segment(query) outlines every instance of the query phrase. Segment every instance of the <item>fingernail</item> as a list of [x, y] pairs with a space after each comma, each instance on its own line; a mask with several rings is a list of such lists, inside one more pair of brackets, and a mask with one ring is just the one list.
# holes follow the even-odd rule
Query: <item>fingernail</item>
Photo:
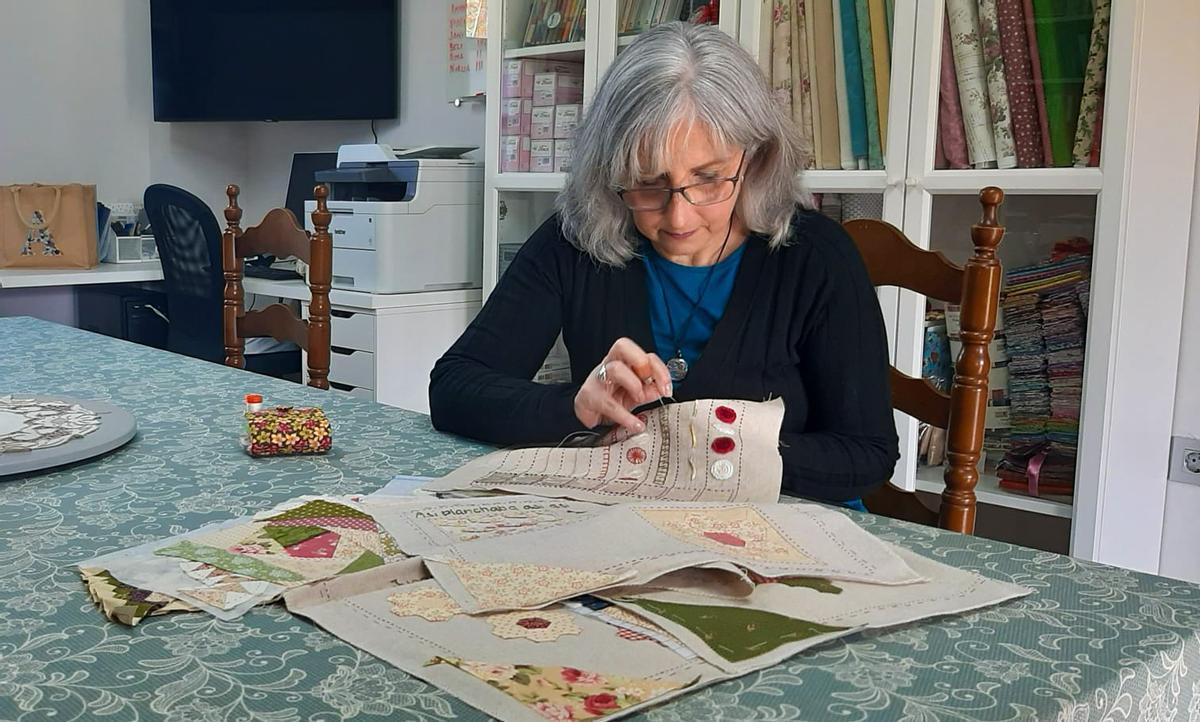
[[673, 384], [669, 383], [666, 386], [666, 396], [673, 396]]
[[639, 421], [634, 424], [635, 432], [640, 433], [645, 430], [645, 424]]

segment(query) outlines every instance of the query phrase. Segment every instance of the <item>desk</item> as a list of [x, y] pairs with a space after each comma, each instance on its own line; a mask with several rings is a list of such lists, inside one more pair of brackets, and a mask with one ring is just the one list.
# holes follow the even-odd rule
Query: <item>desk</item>
[[[0, 318], [6, 353], [0, 360], [0, 394], [9, 390], [104, 399], [133, 412], [141, 427], [133, 442], [104, 459], [0, 484], [0, 719], [74, 719], [203, 720], [246, 719], [271, 712], [273, 720], [478, 720], [480, 715], [445, 693], [375, 660], [272, 604], [229, 624], [198, 613], [150, 619], [131, 630], [106, 621], [90, 602], [73, 564], [97, 555], [261, 510], [300, 494], [365, 492], [379, 487], [395, 474], [440, 475], [487, 449], [434, 431], [424, 416], [27, 318]], [[1200, 711], [1200, 586], [1081, 561], [1067, 557], [846, 511], [857, 523], [888, 540], [948, 564], [1035, 588], [1031, 596], [978, 612], [861, 635], [808, 651], [770, 669], [701, 690], [638, 717], [666, 722], [697, 722], [715, 719], [896, 720], [1071, 720], [1196, 718]], [[334, 422], [335, 452], [323, 457], [251, 460], [237, 448], [242, 394], [259, 391], [270, 404], [322, 404]]]
[[102, 263], [91, 269], [72, 269], [8, 268], [0, 269], [0, 288], [34, 288], [112, 283], [143, 282], [164, 280], [160, 262], [156, 260], [130, 263]]

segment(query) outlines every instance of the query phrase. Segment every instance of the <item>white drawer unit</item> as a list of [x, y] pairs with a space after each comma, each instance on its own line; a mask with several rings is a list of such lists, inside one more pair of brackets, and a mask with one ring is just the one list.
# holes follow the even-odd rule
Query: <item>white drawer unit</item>
[[333, 348], [330, 357], [329, 380], [354, 387], [370, 389], [375, 389], [375, 354], [369, 351], [353, 350], [344, 350]]
[[[474, 289], [406, 294], [370, 294], [340, 291], [331, 294], [331, 353], [329, 379], [331, 388], [357, 397], [428, 414], [428, 384], [433, 365], [466, 328], [481, 306], [481, 291]], [[307, 297], [301, 296], [307, 317]], [[307, 362], [305, 358], [305, 382], [307, 378]]]
[[334, 307], [331, 311], [331, 344], [336, 347], [364, 351], [374, 351], [376, 347], [375, 329], [375, 315], [368, 311], [356, 311]]

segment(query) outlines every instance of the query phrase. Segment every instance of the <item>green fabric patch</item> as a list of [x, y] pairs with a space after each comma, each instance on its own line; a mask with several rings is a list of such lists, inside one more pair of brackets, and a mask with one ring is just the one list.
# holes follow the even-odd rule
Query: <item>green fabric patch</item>
[[373, 552], [366, 551], [346, 567], [337, 573], [339, 575], [362, 571], [383, 565], [385, 563], [383, 559]]
[[223, 570], [252, 577], [256, 579], [278, 583], [305, 581], [305, 577], [289, 570], [283, 569], [246, 555], [238, 555], [216, 547], [197, 544], [184, 539], [175, 544], [155, 550], [155, 555], [175, 557], [196, 561], [204, 562]]
[[270, 520], [279, 520], [302, 519], [314, 517], [349, 517], [374, 521], [370, 515], [345, 505], [325, 500], [314, 500], [305, 503], [298, 507], [283, 512], [270, 518]]
[[264, 530], [264, 535], [273, 540], [283, 547], [288, 547], [297, 543], [302, 542], [328, 532], [324, 528], [313, 526], [266, 526]]
[[843, 590], [828, 580], [816, 577], [781, 577], [777, 581], [782, 584], [793, 587], [800, 587], [812, 589], [820, 593], [833, 594], [840, 594]]
[[650, 612], [684, 627], [699, 637], [715, 652], [730, 662], [740, 662], [769, 652], [785, 644], [847, 629], [788, 617], [770, 612], [745, 608], [682, 604], [631, 598], [629, 601]]

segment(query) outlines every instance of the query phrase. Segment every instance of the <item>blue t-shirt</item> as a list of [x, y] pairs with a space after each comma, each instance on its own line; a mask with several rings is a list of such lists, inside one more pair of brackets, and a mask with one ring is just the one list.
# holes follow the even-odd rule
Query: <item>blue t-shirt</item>
[[[715, 266], [688, 266], [675, 263], [660, 256], [648, 241], [643, 246], [643, 260], [645, 264], [650, 307], [650, 317], [657, 353], [665, 361], [676, 355], [677, 346], [690, 367], [694, 366], [712, 335], [714, 329], [723, 314], [731, 293], [745, 245], [740, 246]], [[711, 269], [711, 281], [704, 287]], [[693, 304], [697, 304], [693, 313]]]

